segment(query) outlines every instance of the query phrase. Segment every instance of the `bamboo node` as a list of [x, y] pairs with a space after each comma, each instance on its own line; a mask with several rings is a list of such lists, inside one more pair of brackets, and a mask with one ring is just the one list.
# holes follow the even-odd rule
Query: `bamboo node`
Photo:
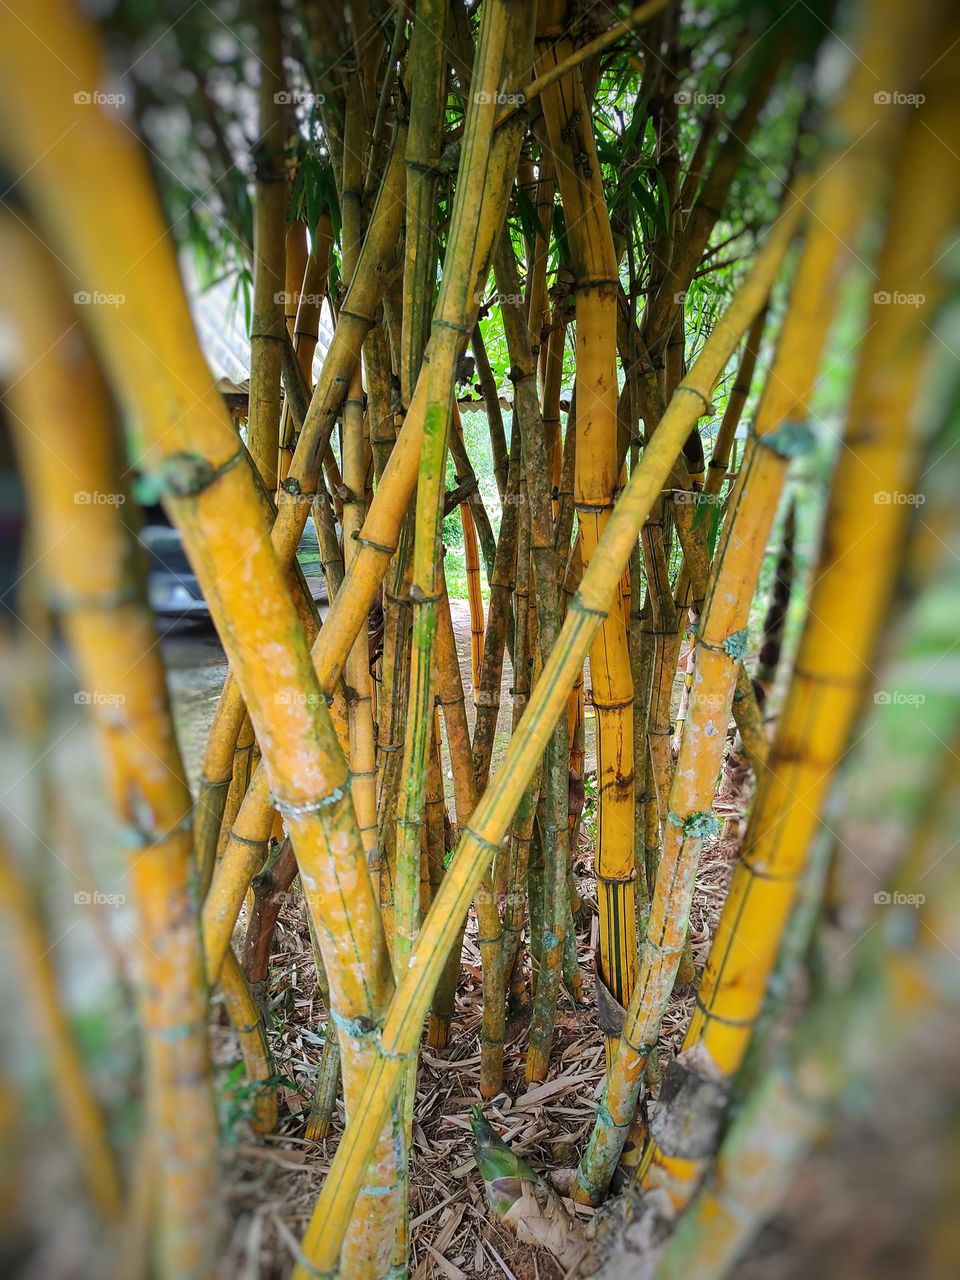
[[463, 835], [471, 838], [483, 847], [495, 853], [499, 853], [502, 846], [502, 840], [498, 841], [492, 841], [483, 836], [471, 827], [468, 826], [463, 829]]
[[704, 1003], [699, 989], [694, 996], [696, 1006], [703, 1016], [706, 1023], [717, 1022], [727, 1026], [743, 1029], [752, 1028], [756, 1023], [756, 1017], [742, 1018], [729, 1017], [719, 1013], [711, 1006]]
[[434, 325], [449, 329], [454, 331], [469, 338], [473, 333], [475, 325], [471, 324], [467, 326], [448, 319], [435, 317], [432, 322]]
[[327, 1013], [337, 1028], [352, 1038], [363, 1039], [380, 1036], [380, 1025], [361, 1015], [354, 1018], [347, 1018], [330, 1008]]
[[161, 492], [177, 498], [195, 497], [208, 488], [246, 456], [242, 448], [218, 467], [214, 467], [207, 458], [195, 452], [185, 451], [173, 453], [163, 460], [156, 477], [157, 486]]
[[584, 600], [579, 589], [573, 596], [568, 608], [585, 615], [589, 615], [604, 620], [608, 617], [608, 610], [591, 607]]
[[[385, 544], [381, 544], [367, 538], [360, 536], [360, 531], [353, 531], [352, 538], [360, 547], [367, 547], [376, 552], [390, 556], [394, 554], [395, 548]], [[397, 603], [406, 603], [402, 600]]]
[[336, 787], [328, 795], [304, 804], [294, 804], [271, 794], [271, 802], [283, 817], [298, 817], [318, 813], [339, 803], [347, 795], [345, 787]]
[[700, 416], [710, 416], [714, 414], [715, 408], [711, 400], [701, 392], [698, 388], [682, 383], [675, 388], [677, 392], [684, 391], [696, 396], [700, 399], [704, 406], [704, 411]]

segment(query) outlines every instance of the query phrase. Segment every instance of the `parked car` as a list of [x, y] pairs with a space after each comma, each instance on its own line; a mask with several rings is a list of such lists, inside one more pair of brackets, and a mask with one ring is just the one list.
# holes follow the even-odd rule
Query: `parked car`
[[[139, 532], [139, 539], [146, 552], [148, 564], [147, 586], [149, 603], [158, 616], [173, 619], [209, 620], [210, 615], [197, 578], [188, 560], [179, 530], [169, 524], [160, 522], [153, 511], [147, 511], [147, 522]], [[321, 571], [316, 529], [310, 516], [298, 546], [297, 557], [314, 601], [319, 605], [327, 604], [326, 584]]]

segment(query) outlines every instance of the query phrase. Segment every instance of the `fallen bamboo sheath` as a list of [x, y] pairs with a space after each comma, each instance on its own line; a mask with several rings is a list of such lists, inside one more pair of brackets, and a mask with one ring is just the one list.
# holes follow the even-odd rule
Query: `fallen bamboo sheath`
[[362, 1180], [362, 1171], [395, 1094], [408, 1057], [416, 1052], [422, 1022], [450, 945], [485, 870], [499, 846], [515, 808], [543, 754], [557, 718], [566, 706], [568, 692], [605, 617], [612, 591], [628, 561], [639, 529], [662, 489], [693, 424], [701, 414], [736, 345], [764, 301], [802, 217], [803, 203], [793, 198], [769, 234], [752, 271], [713, 330], [699, 358], [675, 394], [640, 467], [635, 471], [608, 521], [593, 560], [584, 573], [580, 588], [495, 780], [481, 798], [418, 937], [384, 1022], [374, 1061], [357, 1108], [339, 1146], [303, 1242], [303, 1260], [295, 1270], [296, 1280], [303, 1280], [336, 1266], [346, 1221]]

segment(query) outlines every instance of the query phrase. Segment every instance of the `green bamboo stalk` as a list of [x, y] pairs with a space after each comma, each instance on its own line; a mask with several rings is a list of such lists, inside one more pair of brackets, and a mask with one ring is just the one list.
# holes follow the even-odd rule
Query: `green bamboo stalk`
[[[530, 525], [530, 549], [536, 598], [536, 619], [541, 663], [546, 661], [560, 630], [559, 565], [555, 542], [551, 482], [536, 386], [536, 364], [530, 344], [528, 312], [521, 303], [520, 286], [512, 244], [507, 232], [501, 236], [494, 260], [502, 316], [511, 360], [517, 421], [522, 441]], [[569, 758], [566, 716], [559, 717], [545, 759], [542, 800], [545, 807], [543, 941], [535, 995], [526, 1070], [528, 1081], [544, 1080], [548, 1067], [560, 985], [568, 913], [567, 878], [570, 851], [567, 821]]]

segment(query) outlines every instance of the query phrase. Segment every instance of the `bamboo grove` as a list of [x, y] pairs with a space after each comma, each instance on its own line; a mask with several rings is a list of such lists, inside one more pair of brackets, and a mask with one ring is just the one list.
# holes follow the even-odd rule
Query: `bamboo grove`
[[[124, 5], [99, 29], [68, 0], [36, 0], [0, 14], [4, 400], [45, 594], [17, 599], [23, 632], [62, 635], [83, 687], [112, 695], [91, 707], [117, 824], [124, 830], [138, 942], [131, 976], [143, 1049], [136, 1152], [119, 1150], [74, 1039], [32, 874], [7, 840], [0, 844], [0, 896], [59, 1109], [95, 1214], [115, 1233], [123, 1276], [213, 1277], [223, 1252], [223, 1163], [209, 1042], [210, 998], [222, 997], [251, 1091], [253, 1133], [271, 1136], [284, 1108], [270, 980], [281, 902], [293, 900], [310, 929], [322, 1054], [298, 1132], [309, 1155], [329, 1139], [329, 1167], [288, 1255], [296, 1280], [410, 1275], [420, 1046], [441, 1057], [464, 1036], [459, 999], [465, 929], [481, 955], [475, 1159], [494, 1213], [563, 1274], [724, 1276], [787, 1191], [790, 1175], [860, 1066], [844, 1024], [862, 1024], [874, 1069], [927, 1003], [947, 998], [933, 953], [959, 882], [939, 853], [957, 789], [945, 746], [898, 846], [890, 892], [930, 865], [943, 887], [911, 949], [883, 928], [797, 1012], [772, 997], [799, 973], [832, 883], [822, 856], [826, 806], [841, 785], [911, 571], [922, 587], [937, 573], [910, 501], [941, 423], [925, 398], [953, 285], [960, 198], [959, 19], [943, 0], [865, 0], [851, 7], [578, 3], [573, 0], [363, 0], [347, 6], [261, 0], [247, 11], [172, 14], [160, 43], [186, 72], [181, 93], [205, 190], [187, 203], [151, 129], [171, 106], [163, 74], [130, 68], [136, 112], [117, 110], [105, 88], [139, 12]], [[134, 526], [133, 472], [178, 528], [229, 663], [192, 794], [176, 734]], [[559, 1071], [558, 1020], [570, 1007], [604, 1051], [594, 1117], [557, 1185], [511, 1152], [481, 1108]], [[197, 343], [176, 246], [212, 223], [249, 289], [249, 401], [238, 431]], [[692, 916], [702, 855], [722, 833], [716, 802], [735, 767], [748, 777], [748, 813], [705, 960], [694, 951]], [[791, 477], [816, 461], [825, 473], [824, 507], [805, 579], [797, 566], [805, 527]], [[833, 439], [817, 413], [850, 307], [861, 317]], [[249, 95], [225, 91], [210, 26], [234, 30], [254, 67]], [[462, 538], [470, 631], [458, 636], [445, 543], [452, 522]], [[315, 528], [328, 604], [320, 613], [296, 553], [307, 526]], [[643, 1213], [657, 1217], [638, 1259], [623, 1225]], [[826, 88], [816, 70], [826, 53], [846, 71]], [[482, 413], [489, 439], [478, 452], [466, 412]], [[664, 1016], [685, 1009], [679, 1035], [663, 1038]], [[78, 490], [121, 500], [76, 505]], [[506, 1060], [522, 1045], [519, 1079]]]

